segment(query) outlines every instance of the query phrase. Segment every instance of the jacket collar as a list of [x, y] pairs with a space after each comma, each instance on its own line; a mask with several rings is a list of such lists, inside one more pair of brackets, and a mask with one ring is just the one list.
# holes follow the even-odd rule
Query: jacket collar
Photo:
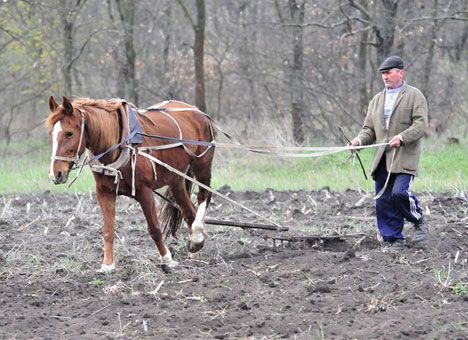
[[407, 87], [407, 85], [406, 81], [403, 81], [402, 87], [397, 97], [397, 98], [393, 107], [392, 114], [393, 116], [393, 111], [394, 113], [401, 100], [403, 96], [406, 91]]

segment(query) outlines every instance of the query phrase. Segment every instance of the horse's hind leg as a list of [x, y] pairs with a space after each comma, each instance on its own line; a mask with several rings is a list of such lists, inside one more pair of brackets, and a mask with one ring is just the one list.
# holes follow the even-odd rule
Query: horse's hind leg
[[[199, 191], [197, 197], [198, 206], [196, 214], [195, 219], [191, 226], [192, 238], [194, 242], [203, 242], [206, 235], [205, 225], [204, 218], [211, 199], [211, 192], [202, 187], [199, 187]], [[197, 180], [203, 184], [210, 186], [211, 178], [211, 170], [212, 154], [208, 154], [203, 158], [198, 160], [194, 163], [193, 170], [194, 175]]]
[[135, 199], [140, 203], [147, 222], [148, 233], [154, 241], [157, 247], [160, 254], [162, 260], [162, 264], [171, 267], [175, 267], [178, 263], [172, 259], [172, 256], [169, 250], [164, 244], [162, 233], [158, 222], [156, 208], [153, 193], [150, 188], [145, 187], [137, 191]]
[[176, 183], [173, 183], [170, 187], [171, 192], [174, 199], [177, 203], [182, 211], [182, 215], [189, 228], [190, 235], [189, 236], [188, 246], [188, 250], [193, 253], [199, 251], [203, 247], [204, 243], [205, 236], [201, 230], [192, 228], [196, 216], [195, 212], [195, 208], [184, 185], [184, 181], [176, 181]]
[[[204, 157], [195, 161], [193, 165], [193, 173], [195, 178], [200, 182], [205, 185], [209, 187], [211, 182], [211, 177], [212, 153], [207, 153]], [[197, 197], [199, 207], [203, 202], [206, 202], [206, 206], [208, 206], [210, 202], [211, 198], [211, 192], [199, 186], [199, 191]]]

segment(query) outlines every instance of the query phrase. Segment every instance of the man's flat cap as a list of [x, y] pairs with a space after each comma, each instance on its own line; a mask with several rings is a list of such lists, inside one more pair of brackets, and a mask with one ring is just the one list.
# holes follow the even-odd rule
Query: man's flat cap
[[391, 56], [384, 60], [384, 61], [380, 66], [378, 70], [381, 72], [395, 68], [400, 69], [404, 69], [404, 63], [402, 59], [400, 57], [396, 56]]

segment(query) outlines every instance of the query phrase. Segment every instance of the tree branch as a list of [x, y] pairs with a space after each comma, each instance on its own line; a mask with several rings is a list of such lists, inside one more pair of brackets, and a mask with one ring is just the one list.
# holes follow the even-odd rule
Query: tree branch
[[79, 53], [74, 57], [72, 59], [69, 63], [70, 68], [79, 57], [80, 57], [84, 50], [87, 45], [93, 36], [99, 32], [109, 30], [107, 29], [97, 29], [89, 35], [89, 36], [81, 47]]
[[411, 25], [416, 22], [423, 21], [438, 21], [451, 20], [468, 21], [468, 18], [451, 15], [451, 16], [431, 17], [422, 17], [418, 18], [408, 19], [406, 24], [399, 30], [401, 32], [405, 30]]
[[177, 0], [177, 1], [182, 9], [184, 13], [184, 14], [188, 20], [189, 20], [192, 27], [194, 31], [196, 30], [196, 26], [188, 10], [182, 0]]

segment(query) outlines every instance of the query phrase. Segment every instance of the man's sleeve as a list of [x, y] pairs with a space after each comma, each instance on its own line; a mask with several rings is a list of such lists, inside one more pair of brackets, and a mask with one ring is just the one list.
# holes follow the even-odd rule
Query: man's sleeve
[[416, 141], [423, 137], [427, 129], [428, 123], [428, 107], [426, 99], [422, 93], [417, 89], [416, 90], [415, 97], [412, 111], [411, 116], [412, 123], [410, 127], [400, 133], [401, 139], [404, 144], [408, 144]]

